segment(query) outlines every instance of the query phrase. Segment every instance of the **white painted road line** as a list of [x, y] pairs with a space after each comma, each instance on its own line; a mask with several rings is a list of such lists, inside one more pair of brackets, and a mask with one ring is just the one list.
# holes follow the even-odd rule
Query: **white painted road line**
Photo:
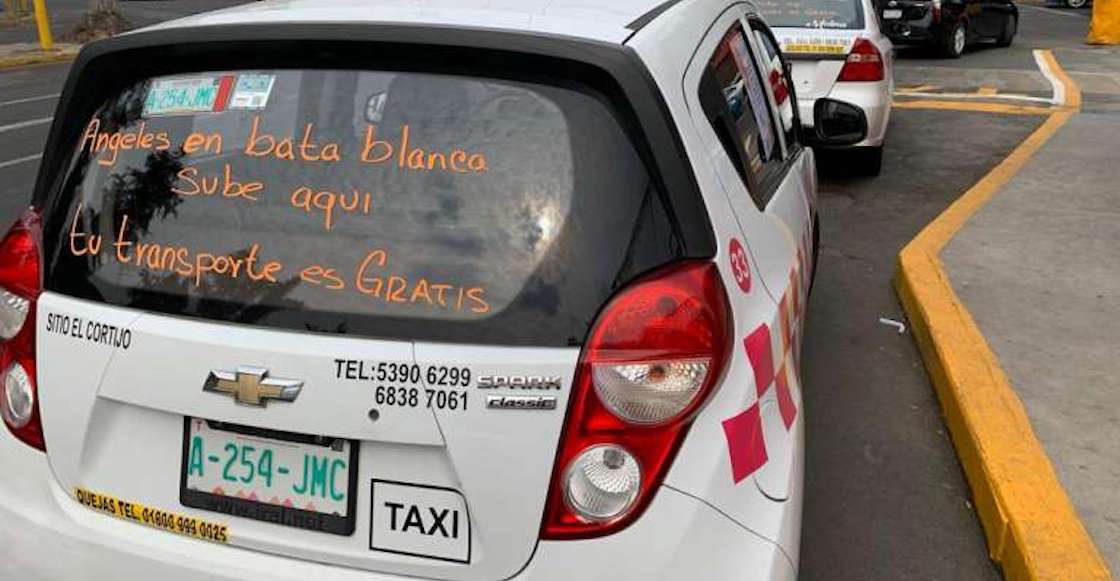
[[1035, 48], [1033, 55], [1037, 65], [1043, 75], [1050, 82], [1053, 92], [1053, 96], [1050, 102], [1055, 105], [1059, 106], [1064, 105], [1066, 96], [1065, 93], [1065, 85], [1057, 77], [1051, 69], [1047, 61], [1043, 56], [1043, 51]]
[[20, 164], [37, 160], [41, 158], [43, 154], [37, 154], [28, 156], [11, 160], [0, 162], [0, 169]]
[[1067, 17], [1088, 19], [1089, 17], [1082, 14], [1083, 11], [1074, 9], [1064, 10], [1060, 10], [1044, 7], [1025, 4], [1016, 4], [1020, 8], [1024, 7], [1029, 9], [1042, 11]]
[[41, 118], [0, 126], [0, 133], [11, 131], [33, 126], [45, 124], [50, 122], [54, 117], [44, 117], [46, 118]]
[[61, 95], [57, 93], [55, 94], [45, 95], [23, 98], [0, 102], [0, 107], [13, 105], [32, 102], [54, 99], [58, 98]]

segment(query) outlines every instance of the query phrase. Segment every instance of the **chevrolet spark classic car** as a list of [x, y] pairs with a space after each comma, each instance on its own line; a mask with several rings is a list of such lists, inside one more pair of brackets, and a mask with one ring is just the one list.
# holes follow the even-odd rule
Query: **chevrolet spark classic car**
[[0, 497], [5, 570], [25, 579], [355, 579], [536, 580], [609, 575], [617, 579], [794, 579], [797, 573], [804, 454], [799, 351], [818, 242], [813, 144], [845, 145], [864, 139], [867, 121], [855, 107], [819, 98], [812, 133], [801, 128], [792, 83], [757, 44], [771, 33], [749, 4], [724, 0], [628, 0], [597, 9], [578, 2], [386, 1], [301, 0], [258, 4], [189, 18], [87, 45], [76, 60], [60, 100], [29, 209], [0, 242], [0, 370], [3, 380]]

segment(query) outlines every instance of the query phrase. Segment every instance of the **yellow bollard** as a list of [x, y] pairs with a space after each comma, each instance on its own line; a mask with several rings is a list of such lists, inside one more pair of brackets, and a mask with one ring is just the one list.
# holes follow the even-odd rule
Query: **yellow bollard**
[[1091, 44], [1120, 44], [1120, 0], [1095, 0], [1092, 15], [1087, 41]]
[[53, 40], [50, 28], [49, 20], [46, 9], [45, 0], [33, 0], [36, 21], [38, 30], [40, 44], [42, 51], [48, 51], [53, 49]]

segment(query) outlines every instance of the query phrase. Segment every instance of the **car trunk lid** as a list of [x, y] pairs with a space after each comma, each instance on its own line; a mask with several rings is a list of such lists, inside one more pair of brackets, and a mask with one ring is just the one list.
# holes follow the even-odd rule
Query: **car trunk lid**
[[[59, 483], [68, 491], [84, 490], [229, 526], [228, 543], [313, 560], [384, 571], [454, 578], [500, 578], [522, 566], [533, 546], [552, 463], [552, 453], [540, 453], [556, 445], [578, 349], [453, 346], [298, 334], [143, 313], [47, 293], [41, 298], [39, 387], [50, 460]], [[200, 423], [222, 447], [201, 451], [201, 493], [223, 488], [223, 495], [240, 499], [266, 491], [281, 498], [260, 501], [295, 502], [298, 509], [354, 511], [353, 534], [329, 534], [328, 528], [285, 526], [181, 505], [192, 452], [185, 437], [184, 417]], [[523, 374], [558, 378], [548, 397], [556, 398], [556, 409], [537, 412], [494, 413], [472, 379], [452, 386], [446, 369], [469, 369], [474, 376]], [[214, 370], [236, 370], [248, 363], [276, 377], [304, 381], [294, 402], [273, 401], [262, 407], [239, 404], [231, 396], [202, 389]], [[314, 472], [280, 453], [285, 441], [263, 437], [294, 434], [343, 439], [358, 447], [352, 477], [340, 470], [313, 487]], [[378, 365], [387, 362], [420, 371], [420, 403], [432, 389], [440, 400], [433, 408], [376, 402]], [[261, 450], [273, 450], [271, 472], [277, 486], [261, 486]], [[221, 437], [229, 426], [265, 427], [271, 432], [235, 438]], [[100, 339], [106, 328], [128, 334], [122, 346]], [[420, 507], [408, 529], [403, 530], [412, 506]], [[246, 457], [243, 442], [251, 442], [257, 453]], [[292, 474], [281, 490], [279, 469]], [[332, 493], [347, 496], [332, 504]], [[437, 381], [427, 384], [429, 369]]]

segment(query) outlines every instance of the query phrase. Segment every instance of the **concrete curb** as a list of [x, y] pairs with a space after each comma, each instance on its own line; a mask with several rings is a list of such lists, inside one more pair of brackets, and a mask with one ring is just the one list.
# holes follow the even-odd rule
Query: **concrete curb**
[[939, 258], [941, 250], [973, 215], [1028, 162], [1032, 155], [1074, 115], [1080, 106], [1080, 91], [1047, 50], [1043, 56], [1065, 88], [1066, 106], [1058, 109], [1005, 159], [932, 222], [900, 252], [895, 285], [936, 392], [973, 495], [992, 559], [1001, 565], [1005, 578], [1012, 581], [1065, 579], [1083, 581], [1111, 579], [1110, 573], [1069, 499], [1030, 424], [1027, 413], [970, 313], [956, 295]]
[[67, 61], [75, 58], [78, 53], [78, 49], [61, 49], [63, 50], [22, 52], [0, 56], [0, 70], [39, 64]]

